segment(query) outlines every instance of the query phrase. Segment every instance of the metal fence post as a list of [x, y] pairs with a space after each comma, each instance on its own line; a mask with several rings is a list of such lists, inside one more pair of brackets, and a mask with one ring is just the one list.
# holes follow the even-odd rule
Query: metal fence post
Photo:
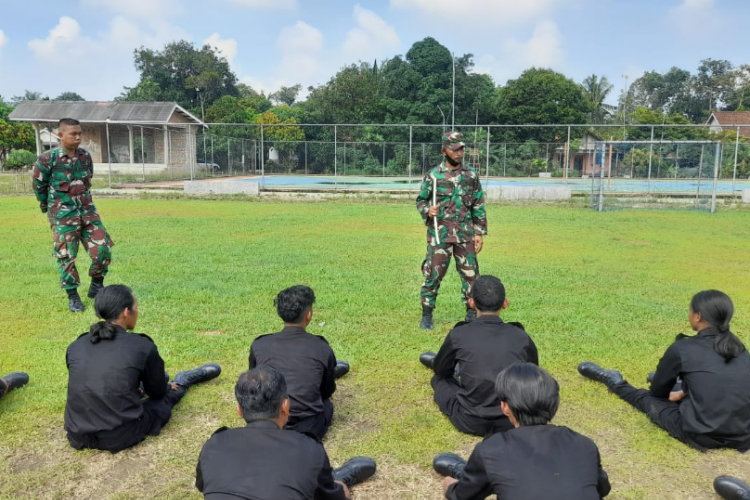
[[565, 162], [563, 174], [564, 179], [564, 183], [567, 184], [569, 171], [570, 151], [571, 129], [570, 124], [567, 128], [567, 139], [565, 151]]
[[264, 134], [263, 123], [260, 126], [260, 148], [261, 170], [261, 186], [264, 186], [265, 176], [265, 161], [264, 138]]
[[109, 119], [107, 119], [105, 124], [106, 130], [107, 150], [108, 172], [108, 178], [109, 188], [112, 188], [112, 181], [111, 158], [111, 147], [110, 140], [109, 123]]
[[651, 190], [651, 175], [652, 167], [653, 151], [654, 131], [654, 127], [652, 124], [651, 131], [651, 137], [650, 142], [651, 140], [649, 156], [648, 177], [648, 191], [650, 194]]
[[382, 163], [383, 173], [383, 177], [385, 177], [386, 173], [386, 144], [387, 143], [383, 142], [382, 153]]
[[[599, 206], [598, 211], [601, 212], [604, 210], [604, 172], [605, 168], [604, 153], [606, 149], [606, 143], [602, 143], [602, 151], [600, 171], [599, 180], [600, 180], [599, 187]], [[595, 147], [596, 148], [598, 147], [598, 142]], [[595, 159], [596, 157], [596, 149], [595, 150]]]
[[337, 125], [334, 125], [334, 182], [335, 180], [334, 188], [337, 189]]
[[408, 166], [409, 172], [409, 186], [411, 186], [412, 164], [412, 150], [413, 142], [412, 137], [413, 139], [413, 127], [414, 126], [410, 125], [409, 130], [409, 162]]
[[190, 154], [190, 162], [189, 160], [190, 168], [190, 181], [194, 180], [195, 163], [194, 159], [197, 155], [193, 154], [195, 147], [196, 147], [194, 139], [192, 135], [192, 125], [188, 125], [188, 135], [186, 139], [186, 144], [189, 144], [188, 151], [189, 156]]
[[696, 201], [696, 205], [698, 204], [700, 193], [702, 174], [702, 170], [705, 148], [705, 144], [701, 144], [701, 153], [699, 163], [699, 173], [697, 186]]
[[243, 177], [245, 174], [245, 158], [244, 143], [244, 139], [240, 139], [241, 143], [241, 157], [242, 173]]
[[230, 177], [232, 175], [232, 171], [230, 151], [230, 138], [227, 138], [227, 155], [228, 173]]
[[490, 182], [489, 181], [490, 156], [490, 152], [491, 142], [490, 140], [491, 136], [491, 127], [487, 125], [487, 138], [486, 161], [486, 183]]
[[306, 139], [304, 144], [305, 158], [305, 175], [309, 174], [308, 173], [308, 143]]
[[503, 177], [506, 177], [506, 173], [507, 155], [507, 143], [504, 143], [504, 152], [503, 171]]
[[713, 183], [712, 195], [711, 204], [711, 213], [715, 213], [716, 207], [717, 184], [718, 180], [720, 160], [721, 154], [721, 147], [722, 145], [720, 141], [717, 141], [715, 148], [714, 176]]
[[144, 145], [144, 137], [143, 128], [141, 125], [140, 129], [141, 135], [141, 146], [142, 162], [143, 178], [143, 182], [147, 181], [146, 180], [145, 160]]
[[735, 145], [734, 164], [733, 171], [732, 186], [732, 190], [731, 194], [733, 198], [735, 194], [735, 185], [737, 169], [738, 157], [738, 153], [740, 133], [740, 128], [741, 127], [737, 126], [736, 139]]

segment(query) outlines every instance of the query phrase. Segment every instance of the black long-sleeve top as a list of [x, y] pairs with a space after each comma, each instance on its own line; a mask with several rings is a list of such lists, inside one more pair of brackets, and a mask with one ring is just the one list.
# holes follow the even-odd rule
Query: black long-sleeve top
[[499, 373], [505, 368], [516, 362], [529, 362], [538, 365], [538, 353], [534, 342], [524, 330], [503, 321], [498, 315], [483, 315], [469, 323], [460, 322], [448, 334], [434, 360], [434, 368], [436, 375], [446, 378], [453, 376], [456, 364], [460, 364], [460, 382], [461, 388], [457, 393], [457, 399], [468, 414], [487, 419], [495, 419], [504, 417], [495, 390], [495, 382]]
[[289, 424], [293, 425], [305, 418], [323, 412], [323, 401], [329, 399], [336, 390], [334, 372], [337, 361], [333, 350], [323, 337], [311, 334], [298, 327], [285, 327], [281, 332], [261, 336], [255, 339], [250, 349], [249, 360], [250, 370], [256, 366], [270, 366], [285, 376], [290, 404], [290, 413]]
[[602, 468], [598, 448], [590, 439], [567, 428], [549, 425], [524, 426], [494, 435], [477, 444], [469, 459], [461, 479], [446, 491], [447, 500], [481, 500], [494, 493], [499, 500], [599, 500], [608, 494], [611, 488], [606, 472]]
[[312, 438], [297, 432], [280, 429], [273, 421], [255, 421], [242, 428], [220, 429], [205, 443], [200, 454], [196, 472], [196, 488], [203, 493], [207, 500], [234, 500], [238, 499], [257, 500], [342, 500], [346, 498], [342, 486], [334, 482], [329, 459], [322, 445]]
[[682, 336], [671, 345], [660, 360], [650, 388], [651, 393], [656, 397], [667, 398], [678, 377], [682, 378], [682, 386], [686, 396], [680, 404], [680, 412], [685, 432], [698, 435], [706, 435], [731, 447], [743, 450], [750, 448], [750, 356], [746, 350], [728, 362], [713, 349], [714, 340], [720, 333], [713, 328], [708, 328], [691, 337]]
[[65, 429], [76, 435], [84, 435], [113, 430], [136, 420], [142, 416], [143, 410], [139, 387], [142, 382], [145, 394], [154, 399], [164, 398], [169, 388], [164, 375], [164, 363], [154, 342], [147, 335], [130, 333], [117, 325], [115, 337], [92, 344], [90, 332], [83, 334], [67, 348], [66, 361], [69, 373], [67, 401], [65, 411]]

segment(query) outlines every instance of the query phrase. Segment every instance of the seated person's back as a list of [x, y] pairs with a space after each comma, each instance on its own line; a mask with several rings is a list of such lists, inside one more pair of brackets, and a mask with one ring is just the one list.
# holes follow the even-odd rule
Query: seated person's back
[[331, 423], [333, 412], [333, 406], [330, 399], [336, 389], [335, 376], [337, 361], [333, 350], [324, 338], [308, 333], [305, 329], [312, 319], [315, 294], [309, 287], [299, 285], [280, 291], [275, 300], [277, 311], [284, 323], [284, 329], [278, 333], [265, 335], [256, 338], [251, 347], [249, 357], [249, 369], [259, 366], [269, 366], [280, 372], [286, 380], [290, 402], [290, 415], [287, 428], [304, 432], [310, 432], [322, 439]]

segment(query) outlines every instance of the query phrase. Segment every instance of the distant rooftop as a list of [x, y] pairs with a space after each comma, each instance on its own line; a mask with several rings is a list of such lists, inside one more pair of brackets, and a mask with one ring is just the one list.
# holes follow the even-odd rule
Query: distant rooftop
[[106, 102], [88, 101], [43, 101], [23, 101], [18, 104], [9, 115], [10, 120], [29, 122], [56, 122], [62, 118], [73, 118], [78, 120], [82, 123], [105, 123], [108, 119], [112, 122], [155, 125], [156, 124], [170, 124], [170, 119], [175, 112], [181, 114], [193, 123], [202, 124], [199, 119], [174, 102], [145, 102], [123, 101]]

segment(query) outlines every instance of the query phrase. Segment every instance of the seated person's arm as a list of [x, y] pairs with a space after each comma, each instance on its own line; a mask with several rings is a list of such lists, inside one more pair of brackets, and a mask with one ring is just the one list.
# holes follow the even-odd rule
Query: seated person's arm
[[456, 351], [452, 343], [451, 334], [449, 333], [437, 354], [434, 360], [434, 373], [440, 377], [448, 378], [453, 376], [455, 370], [456, 358]]
[[347, 500], [351, 499], [351, 495], [345, 484], [334, 480], [333, 473], [327, 454], [326, 453], [323, 465], [318, 476], [318, 487], [315, 496], [315, 500]]
[[650, 391], [655, 397], [667, 399], [679, 376], [682, 369], [681, 358], [676, 342], [669, 347], [659, 362], [652, 382], [650, 386]]
[[200, 464], [200, 457], [197, 465], [196, 468], [196, 474], [195, 487], [199, 490], [197, 491], [203, 492], [204, 486]]
[[252, 344], [251, 346], [249, 356], [249, 369], [253, 369], [257, 366], [257, 362], [254, 353], [252, 349]]
[[527, 357], [527, 362], [532, 363], [538, 366], [539, 364], [539, 359], [537, 347], [531, 338], [529, 338], [529, 344], [526, 349]]
[[[460, 480], [448, 486], [445, 490], [445, 497], [449, 500], [483, 500], [492, 493], [492, 487], [489, 481], [481, 455], [478, 451], [479, 444], [474, 450], [470, 457]], [[444, 485], [449, 481], [445, 480]]]
[[147, 358], [144, 370], [141, 374], [141, 381], [143, 384], [145, 394], [154, 399], [161, 399], [166, 395], [169, 387], [165, 379], [165, 374], [164, 363], [158, 352], [158, 350], [155, 345]]
[[335, 370], [337, 362], [335, 355], [332, 350], [327, 362], [321, 382], [320, 393], [321, 391], [321, 399], [324, 400], [330, 399], [336, 389], [335, 374]]
[[598, 478], [597, 491], [599, 494], [600, 498], [604, 498], [609, 494], [611, 490], [611, 486], [606, 471], [602, 468], [600, 456], [598, 449], [597, 450], [598, 474]]

